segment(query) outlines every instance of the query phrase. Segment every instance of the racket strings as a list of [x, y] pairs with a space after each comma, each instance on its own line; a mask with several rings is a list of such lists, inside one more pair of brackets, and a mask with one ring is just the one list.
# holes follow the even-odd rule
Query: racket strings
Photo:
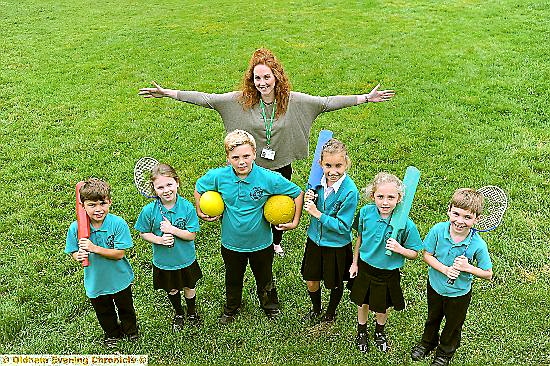
[[134, 182], [136, 187], [141, 194], [148, 197], [155, 197], [154, 191], [150, 181], [150, 176], [153, 168], [159, 164], [157, 160], [153, 158], [148, 157], [144, 157], [139, 159], [135, 166], [134, 171]]
[[484, 197], [484, 209], [479, 221], [475, 227], [477, 231], [488, 231], [497, 227], [501, 222], [507, 207], [507, 197], [503, 190], [495, 186], [485, 186], [478, 190]]

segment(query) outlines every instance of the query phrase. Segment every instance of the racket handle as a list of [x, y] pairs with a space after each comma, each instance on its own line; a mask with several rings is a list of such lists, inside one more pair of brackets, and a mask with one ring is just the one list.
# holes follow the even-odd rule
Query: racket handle
[[392, 250], [391, 252], [388, 248], [387, 250], [386, 248], [385, 255], [390, 256], [392, 255]]
[[86, 258], [81, 262], [83, 268], [84, 267], [88, 267], [89, 265], [89, 260], [90, 259]]

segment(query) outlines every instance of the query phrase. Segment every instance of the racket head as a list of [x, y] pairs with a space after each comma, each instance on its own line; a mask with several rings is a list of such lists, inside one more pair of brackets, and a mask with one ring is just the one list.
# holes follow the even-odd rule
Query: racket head
[[500, 187], [491, 185], [479, 188], [477, 191], [483, 195], [484, 199], [484, 206], [482, 214], [480, 216], [479, 220], [474, 227], [475, 230], [479, 232], [485, 232], [493, 230], [501, 224], [503, 217], [508, 205], [508, 200], [505, 192]]
[[136, 163], [134, 169], [134, 183], [139, 193], [148, 198], [157, 198], [152, 185], [150, 181], [151, 172], [153, 168], [159, 164], [157, 160], [151, 157], [141, 157]]

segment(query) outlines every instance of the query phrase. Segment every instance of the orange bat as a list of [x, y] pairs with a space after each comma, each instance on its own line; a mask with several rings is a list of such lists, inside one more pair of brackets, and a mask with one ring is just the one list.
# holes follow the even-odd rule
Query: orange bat
[[[85, 238], [90, 238], [90, 225], [89, 218], [85, 210], [81, 201], [79, 192], [81, 187], [85, 182], [81, 181], [76, 184], [76, 206], [77, 228], [77, 235], [78, 239]], [[82, 261], [82, 266], [85, 267], [89, 266], [89, 262], [88, 257]]]

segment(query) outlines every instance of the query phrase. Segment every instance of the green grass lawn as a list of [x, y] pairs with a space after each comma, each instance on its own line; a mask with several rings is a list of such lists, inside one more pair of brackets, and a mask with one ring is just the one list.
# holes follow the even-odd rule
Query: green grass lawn
[[[145, 154], [175, 166], [182, 179], [181, 195], [191, 200], [195, 181], [209, 169], [223, 164], [223, 127], [216, 112], [168, 100], [144, 100], [136, 92], [154, 80], [169, 88], [224, 92], [236, 89], [253, 49], [268, 46], [282, 60], [296, 90], [316, 95], [367, 93], [378, 82], [398, 93], [390, 103], [355, 107], [322, 115], [314, 124], [313, 143], [319, 130], [327, 128], [348, 145], [353, 163], [350, 175], [361, 188], [381, 169], [401, 175], [409, 164], [418, 167], [423, 173], [411, 215], [424, 236], [434, 223], [445, 219], [447, 201], [455, 188], [499, 184], [509, 194], [510, 206], [500, 229], [483, 235], [490, 247], [495, 276], [493, 282], [475, 281], [473, 299], [454, 364], [550, 364], [550, 266], [548, 245], [550, 205], [550, 65], [550, 2], [521, 0], [457, 1], [328, 1], [318, 6], [309, 1], [248, 2], [237, 1], [128, 1], [23, 0], [0, 2], [0, 137], [0, 354], [61, 354], [104, 353], [102, 333], [82, 286], [82, 269], [63, 252], [67, 227], [74, 219], [74, 184], [92, 175], [107, 179], [113, 187], [113, 212], [133, 224], [146, 201], [133, 187], [132, 165]], [[403, 282], [408, 308], [390, 315], [387, 330], [392, 348], [386, 356], [373, 350], [366, 357], [354, 349], [356, 311], [345, 293], [335, 325], [308, 327], [300, 322], [310, 305], [299, 271], [308, 221], [305, 215], [299, 228], [285, 235], [286, 258], [274, 261], [283, 314], [275, 323], [264, 318], [257, 305], [253, 278], [248, 270], [245, 282], [244, 308], [237, 321], [224, 328], [216, 323], [224, 301], [223, 264], [219, 250], [219, 224], [203, 223], [196, 242], [199, 261], [205, 275], [197, 287], [198, 305], [205, 324], [174, 335], [170, 328], [172, 313], [165, 295], [152, 290], [151, 248], [133, 231], [135, 248], [127, 252], [136, 275], [134, 295], [142, 337], [136, 344], [121, 342], [120, 353], [148, 354], [151, 363], [236, 364], [413, 364], [408, 352], [421, 335], [426, 313], [426, 266], [420, 259], [405, 264]], [[311, 160], [294, 163], [294, 181], [304, 187]]]

